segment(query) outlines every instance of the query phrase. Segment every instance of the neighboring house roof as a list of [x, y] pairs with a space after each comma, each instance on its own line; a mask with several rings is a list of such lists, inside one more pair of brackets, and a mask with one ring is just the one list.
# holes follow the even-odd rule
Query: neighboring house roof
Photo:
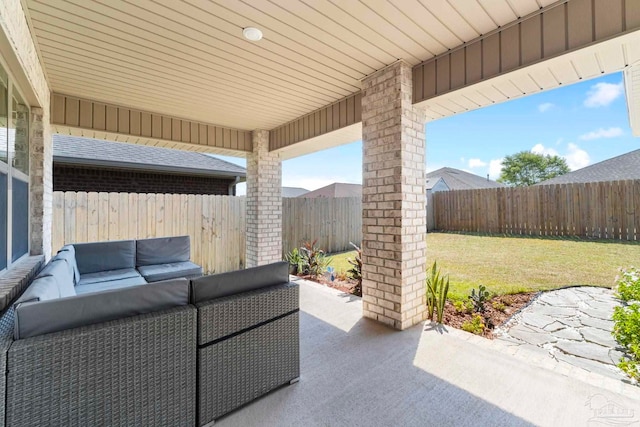
[[448, 188], [442, 177], [438, 176], [434, 177], [427, 177], [426, 182], [426, 190], [432, 190], [439, 183], [443, 183], [441, 184]]
[[109, 167], [113, 168], [188, 174], [192, 175], [246, 177], [246, 169], [240, 166], [203, 153], [149, 146], [99, 140], [88, 138], [53, 134], [53, 159], [55, 163]]
[[541, 182], [535, 185], [544, 185], [568, 183], [581, 183], [636, 179], [640, 179], [640, 149], [615, 157], [611, 158], [557, 177]]
[[285, 198], [294, 198], [309, 192], [309, 190], [303, 188], [295, 187], [282, 187], [282, 197]]
[[439, 178], [441, 178], [450, 190], [463, 190], [472, 189], [493, 188], [504, 187], [504, 184], [461, 170], [453, 168], [445, 167], [426, 174], [427, 182], [427, 189], [433, 188], [437, 183]]
[[362, 197], [362, 185], [358, 184], [334, 183], [313, 191], [304, 194], [297, 197], [308, 198], [324, 197], [329, 198], [354, 197]]

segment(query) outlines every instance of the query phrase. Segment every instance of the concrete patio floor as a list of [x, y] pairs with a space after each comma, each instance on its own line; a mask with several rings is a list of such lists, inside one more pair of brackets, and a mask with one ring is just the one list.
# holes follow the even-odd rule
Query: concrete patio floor
[[450, 328], [436, 330], [429, 326], [418, 326], [400, 333], [361, 317], [361, 299], [301, 279], [301, 377], [299, 383], [282, 388], [219, 420], [215, 425], [226, 426], [446, 426], [531, 425], [564, 426], [605, 425], [614, 418], [618, 425], [640, 424], [640, 388], [596, 374], [559, 365], [545, 354], [507, 346]]

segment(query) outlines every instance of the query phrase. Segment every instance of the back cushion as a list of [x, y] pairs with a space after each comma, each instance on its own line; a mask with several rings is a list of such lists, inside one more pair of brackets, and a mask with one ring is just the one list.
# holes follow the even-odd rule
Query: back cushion
[[189, 261], [190, 259], [190, 236], [179, 236], [177, 237], [168, 237], [138, 240], [136, 243], [136, 262], [137, 266], [153, 265]]
[[121, 269], [130, 268], [135, 268], [135, 240], [124, 240], [122, 241], [112, 241], [92, 243], [74, 244], [77, 266], [80, 274], [92, 273], [96, 272]]
[[76, 295], [74, 279], [74, 274], [66, 260], [62, 259], [52, 259], [38, 275], [37, 278], [52, 277], [56, 282], [59, 293], [59, 297], [66, 297]]
[[56, 279], [52, 276], [45, 276], [43, 277], [39, 277], [34, 280], [16, 302], [16, 305], [21, 303], [51, 300], [60, 298], [60, 293]]
[[279, 262], [268, 265], [225, 273], [206, 276], [191, 280], [191, 302], [195, 304], [213, 299], [280, 284], [284, 284], [289, 282], [289, 264], [286, 262]]
[[72, 276], [74, 285], [78, 283], [80, 278], [80, 274], [78, 269], [76, 260], [75, 255], [75, 250], [72, 245], [64, 246], [52, 260], [63, 260], [66, 262]]

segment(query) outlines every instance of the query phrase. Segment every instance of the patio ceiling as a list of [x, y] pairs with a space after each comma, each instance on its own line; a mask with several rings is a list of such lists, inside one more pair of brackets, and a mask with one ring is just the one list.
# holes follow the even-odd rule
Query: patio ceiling
[[[553, 0], [376, 0], [345, 1], [331, 0], [266, 0], [254, 1], [222, 0], [140, 0], [115, 2], [111, 0], [24, 0], [46, 74], [53, 92], [244, 130], [274, 128], [343, 98], [360, 90], [360, 79], [400, 58], [415, 65], [446, 52], [550, 4]], [[242, 38], [242, 27], [255, 26], [264, 31], [264, 39], [255, 44]]]

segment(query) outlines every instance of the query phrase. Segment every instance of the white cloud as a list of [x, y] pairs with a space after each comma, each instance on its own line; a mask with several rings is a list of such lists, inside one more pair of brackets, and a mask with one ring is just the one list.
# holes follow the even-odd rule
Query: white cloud
[[537, 154], [554, 156], [559, 155], [558, 151], [552, 148], [548, 147], [543, 147], [545, 146], [539, 143], [538, 142], [531, 150], [531, 152]]
[[603, 138], [612, 138], [622, 136], [624, 133], [622, 129], [618, 127], [611, 127], [607, 129], [601, 128], [595, 131], [584, 134], [579, 137], [580, 140], [591, 140]]
[[567, 164], [571, 170], [574, 170], [582, 168], [590, 164], [590, 157], [587, 152], [574, 143], [569, 143], [567, 146], [567, 150], [565, 154], [561, 154], [556, 150], [545, 146], [541, 144], [536, 144], [531, 150], [532, 153], [545, 155], [558, 156], [562, 157], [566, 160]]
[[490, 160], [489, 165], [489, 173], [490, 179], [494, 180], [499, 179], [502, 168], [502, 164], [503, 158], [498, 158], [500, 159], [496, 159]]
[[543, 113], [554, 107], [555, 105], [552, 103], [546, 102], [548, 103], [545, 103], [538, 105], [538, 108], [539, 112]]
[[474, 158], [470, 158], [468, 164], [469, 168], [477, 168], [487, 166], [487, 163], [483, 161], [480, 159]]
[[607, 83], [602, 82], [593, 85], [587, 93], [587, 97], [584, 102], [584, 107], [593, 108], [607, 106], [624, 93], [623, 83], [621, 82], [617, 84]]
[[573, 143], [569, 143], [568, 148], [567, 155], [563, 156], [566, 160], [569, 167], [572, 170], [580, 169], [589, 165], [590, 163], [590, 157], [588, 153]]

